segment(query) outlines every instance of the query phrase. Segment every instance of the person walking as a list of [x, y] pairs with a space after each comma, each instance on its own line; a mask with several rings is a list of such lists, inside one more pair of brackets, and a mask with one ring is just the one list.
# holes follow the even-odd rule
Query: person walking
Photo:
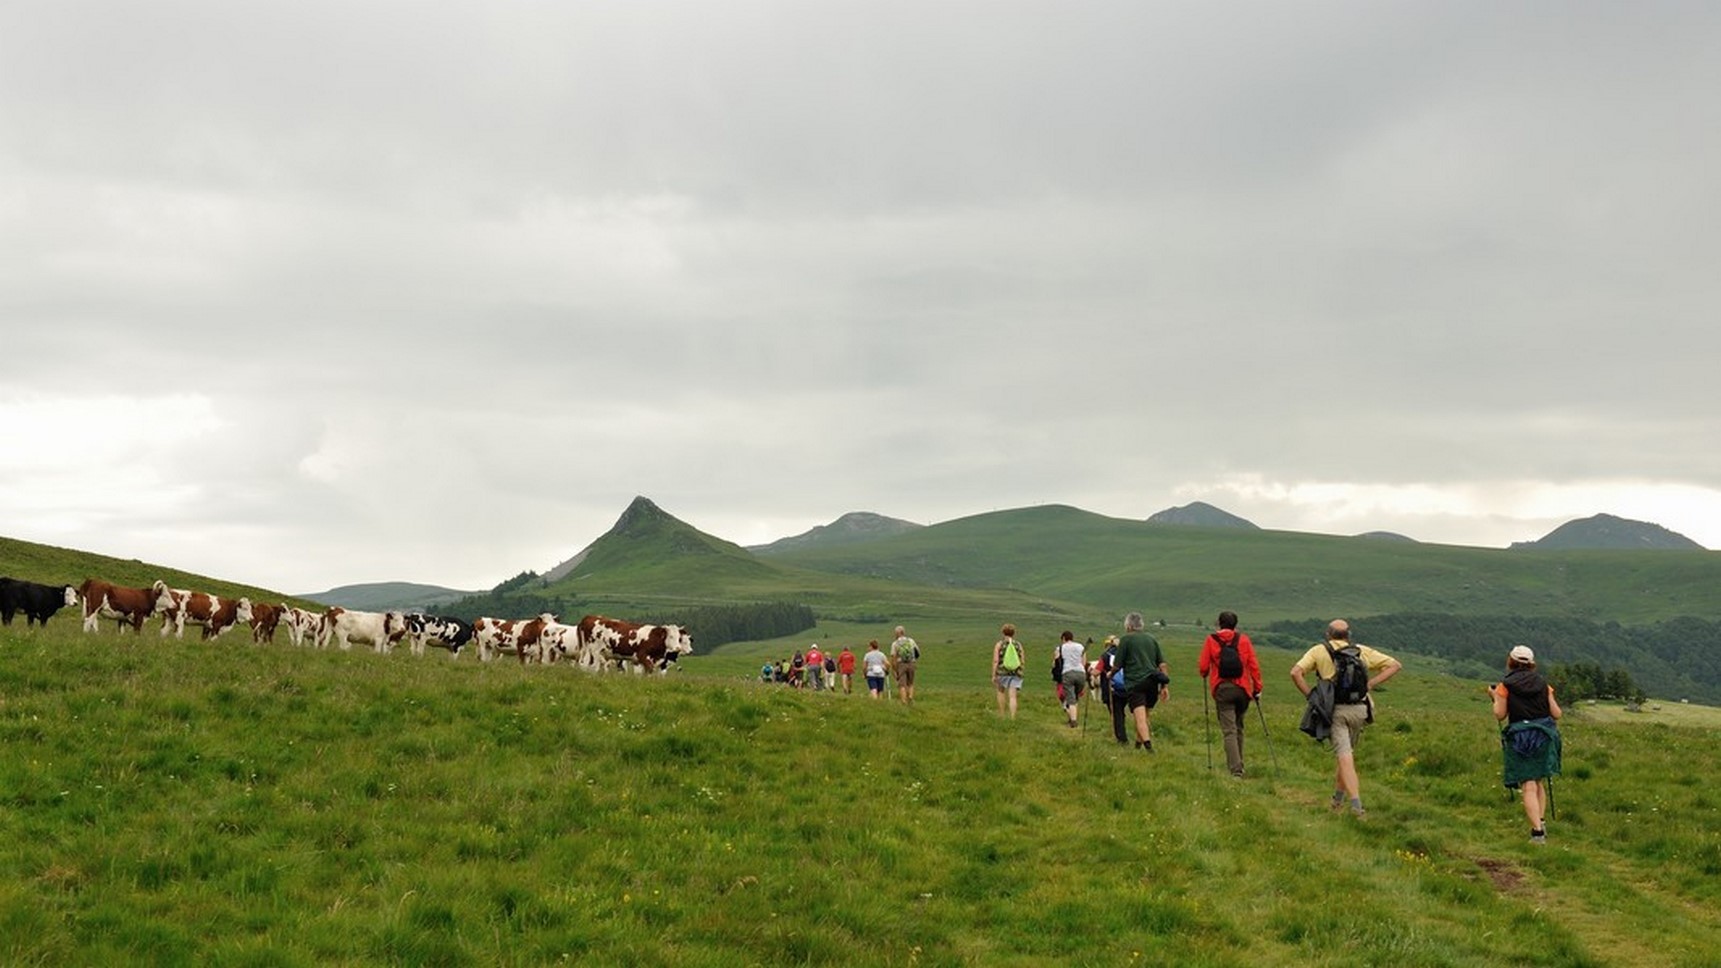
[[890, 655], [895, 671], [897, 691], [901, 702], [906, 705], [910, 705], [914, 702], [916, 669], [921, 653], [916, 641], [907, 635], [904, 627], [899, 625], [895, 629], [895, 637], [890, 648]]
[[1100, 699], [1110, 714], [1114, 739], [1120, 745], [1128, 745], [1129, 739], [1126, 730], [1127, 707], [1120, 681], [1118, 685], [1114, 686], [1114, 676], [1122, 670], [1117, 655], [1118, 636], [1108, 635], [1104, 641], [1105, 648], [1099, 660], [1100, 686]]
[[1123, 672], [1123, 695], [1135, 723], [1135, 748], [1151, 753], [1153, 749], [1151, 730], [1151, 711], [1160, 702], [1169, 699], [1169, 670], [1160, 645], [1155, 638], [1143, 629], [1144, 621], [1140, 612], [1131, 612], [1124, 619], [1124, 633], [1118, 642], [1118, 659]]
[[996, 642], [992, 653], [991, 676], [995, 688], [999, 715], [1015, 719], [1018, 707], [1018, 695], [1023, 683], [1026, 661], [1025, 650], [1015, 638], [1016, 630], [1013, 624], [1006, 623], [1001, 629], [1002, 638]]
[[823, 691], [824, 685], [824, 655], [816, 641], [810, 647], [805, 656], [805, 665], [808, 685], [814, 692]]
[[1062, 687], [1062, 704], [1068, 719], [1068, 726], [1073, 729], [1080, 725], [1079, 716], [1081, 699], [1087, 688], [1087, 669], [1084, 643], [1077, 641], [1070, 630], [1064, 630], [1061, 635], [1061, 641], [1058, 647], [1058, 658], [1061, 662], [1060, 683]]
[[870, 640], [868, 651], [862, 656], [862, 666], [871, 698], [876, 700], [882, 698], [888, 669], [888, 656], [881, 650], [877, 640]]
[[1335, 811], [1343, 809], [1347, 800], [1352, 814], [1360, 819], [1367, 816], [1360, 795], [1360, 784], [1354, 760], [1354, 747], [1364, 727], [1374, 720], [1371, 691], [1398, 673], [1402, 667], [1398, 660], [1368, 646], [1352, 643], [1348, 623], [1342, 619], [1334, 619], [1328, 626], [1326, 641], [1313, 646], [1290, 668], [1291, 679], [1306, 699], [1315, 688], [1306, 681], [1307, 672], [1315, 672], [1320, 682], [1334, 690], [1331, 735], [1335, 757], [1335, 787], [1330, 806]]
[[1198, 663], [1198, 672], [1213, 697], [1230, 776], [1240, 779], [1245, 775], [1244, 746], [1244, 725], [1251, 700], [1258, 700], [1263, 686], [1258, 660], [1249, 637], [1237, 630], [1238, 616], [1230, 610], [1219, 613], [1217, 631], [1206, 638]]
[[844, 645], [837, 659], [837, 669], [840, 679], [842, 690], [845, 695], [852, 694], [852, 682], [856, 664], [856, 657], [848, 645]]
[[1556, 723], [1563, 715], [1551, 686], [1537, 669], [1533, 650], [1525, 645], [1517, 645], [1509, 651], [1506, 677], [1489, 689], [1495, 718], [1502, 724], [1503, 783], [1509, 789], [1520, 789], [1524, 811], [1530, 826], [1530, 839], [1533, 844], [1546, 843], [1544, 816], [1548, 802], [1547, 787], [1552, 777], [1561, 774], [1561, 737]]

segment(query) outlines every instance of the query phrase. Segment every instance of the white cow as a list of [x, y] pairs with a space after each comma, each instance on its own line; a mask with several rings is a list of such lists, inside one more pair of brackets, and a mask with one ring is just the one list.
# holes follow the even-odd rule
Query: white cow
[[387, 653], [405, 635], [407, 628], [403, 612], [370, 612], [351, 610], [336, 606], [327, 610], [318, 643], [319, 647], [325, 647], [331, 639], [342, 651], [349, 650], [353, 641], [370, 644], [376, 653]]
[[535, 618], [523, 620], [504, 620], [486, 617], [477, 619], [473, 624], [473, 639], [477, 644], [481, 661], [489, 661], [499, 654], [517, 654], [523, 664], [534, 659], [543, 661], [544, 657], [539, 638], [545, 625], [555, 623], [556, 619], [552, 613], [543, 613]]

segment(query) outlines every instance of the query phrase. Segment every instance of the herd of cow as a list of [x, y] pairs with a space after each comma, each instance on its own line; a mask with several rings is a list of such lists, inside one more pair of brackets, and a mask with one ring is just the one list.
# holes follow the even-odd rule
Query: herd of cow
[[0, 576], [0, 619], [9, 626], [17, 612], [25, 613], [26, 625], [43, 624], [60, 608], [81, 606], [84, 632], [98, 632], [101, 619], [112, 619], [121, 630], [128, 625], [138, 634], [147, 618], [161, 616], [161, 635], [183, 636], [186, 623], [201, 626], [203, 640], [211, 639], [241, 623], [249, 625], [254, 643], [272, 642], [278, 626], [285, 624], [293, 644], [325, 648], [332, 641], [345, 651], [356, 641], [386, 654], [403, 641], [419, 656], [430, 646], [447, 649], [455, 658], [466, 645], [475, 643], [481, 660], [488, 661], [499, 655], [516, 655], [522, 663], [567, 660], [590, 672], [612, 669], [665, 672], [693, 647], [691, 635], [680, 626], [632, 623], [590, 614], [574, 625], [564, 625], [551, 613], [520, 620], [481, 618], [471, 623], [455, 618], [396, 611], [368, 612], [334, 606], [320, 612], [283, 604], [257, 603], [171, 587], [159, 580], [147, 589], [122, 586], [91, 578], [79, 586], [54, 586]]

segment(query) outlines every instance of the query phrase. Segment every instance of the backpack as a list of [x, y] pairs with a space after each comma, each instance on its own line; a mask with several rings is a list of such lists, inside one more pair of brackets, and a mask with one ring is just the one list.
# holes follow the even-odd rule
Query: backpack
[[1326, 648], [1334, 664], [1335, 672], [1334, 680], [1335, 704], [1358, 704], [1366, 701], [1368, 694], [1368, 672], [1357, 647], [1352, 644], [1336, 651], [1327, 643]]
[[1239, 649], [1240, 633], [1236, 633], [1228, 643], [1213, 636], [1214, 640], [1219, 644], [1217, 670], [1219, 678], [1229, 680], [1241, 679], [1244, 674], [1244, 668]]
[[1020, 673], [1022, 666], [1021, 655], [1017, 644], [1014, 639], [1006, 639], [1000, 661], [1000, 671], [1011, 674]]
[[1063, 676], [1064, 660], [1061, 647], [1060, 647], [1054, 661], [1051, 672], [1051, 677], [1054, 682], [1061, 682]]

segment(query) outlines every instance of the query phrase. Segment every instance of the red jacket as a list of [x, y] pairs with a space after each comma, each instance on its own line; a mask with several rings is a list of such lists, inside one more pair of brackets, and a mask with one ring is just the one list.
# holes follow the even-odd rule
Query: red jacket
[[[1248, 636], [1233, 629], [1222, 629], [1209, 635], [1204, 642], [1198, 665], [1198, 674], [1208, 681], [1210, 691], [1215, 690], [1221, 682], [1229, 681], [1238, 684], [1251, 696], [1258, 695], [1262, 689], [1262, 679], [1257, 657]], [[1243, 666], [1243, 676], [1232, 679], [1222, 679], [1219, 674], [1219, 663], [1221, 642], [1230, 642], [1235, 636], [1239, 656]]]

